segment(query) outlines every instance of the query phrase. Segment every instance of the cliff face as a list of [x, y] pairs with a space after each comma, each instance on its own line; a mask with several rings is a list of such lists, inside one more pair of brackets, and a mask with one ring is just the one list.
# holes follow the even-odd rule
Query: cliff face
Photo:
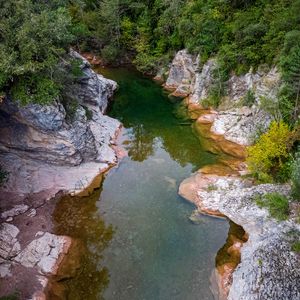
[[[288, 299], [295, 300], [300, 298], [300, 264], [299, 255], [292, 251], [291, 244], [297, 239], [297, 235], [300, 231], [300, 227], [292, 213], [289, 221], [279, 222], [271, 218], [267, 210], [257, 206], [255, 197], [277, 192], [287, 196], [291, 188], [287, 185], [266, 184], [253, 186], [251, 181], [243, 180], [233, 173], [228, 176], [212, 174], [203, 168], [181, 183], [179, 190], [179, 194], [196, 205], [199, 213], [206, 213], [211, 215], [226, 216], [236, 223], [242, 226], [249, 235], [249, 240], [241, 247], [241, 262], [235, 270], [229, 265], [224, 267], [230, 271], [226, 274], [217, 274], [218, 282], [220, 282], [220, 299], [240, 300], [269, 299]], [[243, 149], [252, 143], [256, 132], [266, 130], [273, 117], [263, 110], [260, 104], [262, 97], [268, 98], [272, 101], [276, 101], [276, 97], [280, 83], [280, 75], [276, 68], [266, 71], [261, 68], [255, 73], [250, 70], [247, 74], [240, 76], [232, 75], [226, 84], [227, 90], [226, 96], [221, 99], [221, 104], [217, 111], [211, 111], [198, 117], [195, 126], [203, 137], [209, 138], [214, 142], [213, 147], [233, 156], [244, 158], [246, 154], [240, 155], [233, 152], [236, 147]], [[217, 63], [212, 59], [198, 69], [194, 68], [188, 84], [179, 69], [185, 70], [190, 67], [193, 57], [185, 51], [179, 51], [170, 67], [168, 82], [172, 82], [172, 87], [176, 94], [184, 82], [187, 93], [186, 100], [192, 108], [202, 104], [209, 95], [210, 89], [214, 83], [213, 71]], [[251, 90], [252, 98], [251, 104], [243, 107], [244, 99]], [[224, 143], [224, 138], [231, 145], [225, 149], [217, 145], [220, 142]], [[289, 210], [293, 211], [293, 205], [291, 201]], [[183, 60], [182, 55], [188, 56]], [[234, 167], [234, 160], [230, 163]], [[176, 67], [176, 72], [172, 71]]]
[[288, 195], [290, 187], [285, 185], [262, 184], [264, 185], [251, 186], [245, 181], [227, 177], [215, 179], [213, 183], [215, 191], [201, 190], [198, 191], [198, 197], [202, 199], [202, 205], [209, 210], [217, 210], [228, 217], [237, 224], [241, 224], [249, 235], [249, 239], [242, 249], [241, 256], [241, 262], [233, 274], [232, 285], [227, 299], [233, 300], [276, 299], [285, 299], [296, 300], [300, 298], [300, 260], [296, 253], [291, 251], [291, 245], [295, 238], [292, 233], [300, 230], [299, 223], [298, 225], [295, 218], [288, 221], [280, 222], [270, 218], [268, 211], [265, 209], [258, 208], [255, 202], [256, 197], [269, 193], [277, 192], [284, 195]]
[[[217, 134], [222, 134], [230, 141], [243, 145], [248, 145], [252, 143], [256, 131], [262, 131], [268, 128], [272, 118], [269, 114], [260, 108], [262, 96], [276, 102], [276, 97], [280, 84], [280, 75], [276, 68], [269, 70], [264, 70], [263, 65], [256, 73], [251, 70], [246, 74], [240, 76], [232, 75], [226, 84], [226, 95], [221, 99], [220, 112], [213, 121], [212, 127], [212, 131]], [[188, 103], [200, 105], [209, 97], [211, 89], [215, 83], [214, 75], [213, 74], [216, 69], [217, 63], [214, 59], [209, 59], [201, 68], [199, 65], [199, 56], [196, 57], [189, 54], [185, 49], [177, 53], [171, 65], [165, 87], [173, 91], [172, 95], [177, 96], [188, 97]], [[251, 92], [252, 102], [245, 107], [244, 100]]]
[[[88, 164], [98, 163], [104, 165], [116, 162], [116, 155], [111, 146], [115, 135], [120, 126], [119, 122], [103, 114], [114, 91], [117, 87], [116, 83], [97, 74], [91, 69], [89, 64], [85, 59], [81, 58], [83, 62], [81, 66], [83, 76], [78, 79], [75, 84], [68, 88], [69, 93], [79, 101], [71, 121], [67, 121], [67, 114], [62, 104], [56, 102], [50, 105], [42, 106], [34, 103], [23, 107], [6, 98], [0, 106], [0, 157], [3, 167], [10, 172], [9, 181], [2, 187], [3, 193], [18, 193], [18, 189], [22, 197], [28, 194], [38, 192], [51, 186], [43, 186], [43, 174], [61, 174], [62, 170], [70, 172], [75, 165], [79, 169]], [[35, 178], [37, 173], [39, 177], [37, 181], [41, 188], [36, 187]], [[61, 178], [60, 188], [62, 188], [65, 180]], [[72, 52], [73, 56], [80, 58], [79, 54]], [[66, 189], [71, 188], [66, 185]]]
[[[0, 270], [1, 286], [0, 297], [20, 289], [22, 299], [32, 298], [32, 293], [46, 288], [48, 276], [55, 276], [58, 271], [58, 267], [64, 256], [68, 254], [70, 245], [74, 242], [70, 237], [52, 234], [52, 213], [56, 201], [48, 201], [61, 192], [77, 194], [92, 184], [99, 174], [117, 161], [114, 145], [114, 141], [122, 125], [116, 120], [104, 115], [109, 100], [118, 86], [115, 82], [95, 73], [87, 61], [77, 53], [71, 50], [71, 56], [82, 60], [81, 68], [83, 74], [73, 85], [68, 87], [68, 95], [78, 101], [72, 119], [69, 118], [63, 105], [57, 102], [44, 106], [33, 104], [22, 106], [7, 98], [0, 104], [0, 164], [9, 174], [8, 180], [0, 189]], [[32, 299], [43, 299], [43, 293], [37, 293]]]

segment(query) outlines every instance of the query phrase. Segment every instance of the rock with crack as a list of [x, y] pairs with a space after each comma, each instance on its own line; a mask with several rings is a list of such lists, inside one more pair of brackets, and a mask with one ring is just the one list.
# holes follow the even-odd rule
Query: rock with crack
[[167, 89], [173, 91], [172, 95], [179, 97], [184, 97], [188, 96], [191, 92], [195, 79], [197, 69], [198, 71], [199, 59], [199, 55], [195, 56], [188, 53], [189, 52], [185, 49], [178, 52], [174, 58], [172, 63], [170, 69], [167, 80], [164, 86]]
[[219, 135], [223, 135], [225, 139], [233, 142], [237, 144], [246, 146], [251, 145], [257, 136], [258, 132], [265, 132], [268, 128], [273, 118], [270, 115], [256, 107], [248, 108], [250, 107], [241, 107], [243, 108], [234, 109], [226, 111], [220, 111], [216, 116], [213, 121], [211, 129], [212, 132]]
[[29, 243], [14, 259], [15, 262], [17, 262], [26, 267], [30, 267], [31, 268], [36, 267], [41, 274], [48, 275], [55, 275], [57, 271], [60, 262], [62, 258], [68, 251], [71, 244], [71, 238], [66, 236], [59, 236], [46, 232], [45, 232], [38, 238]]
[[282, 222], [278, 222], [270, 217], [268, 211], [257, 207], [255, 203], [255, 197], [258, 195], [263, 195], [267, 193], [276, 192], [287, 196], [290, 191], [290, 187], [286, 185], [277, 185], [267, 184], [249, 187], [243, 180], [223, 177], [214, 182], [214, 190], [210, 191], [204, 190], [198, 191], [198, 197], [202, 199], [202, 205], [207, 209], [216, 209], [244, 228], [249, 235], [249, 240], [242, 248], [240, 264], [233, 274], [233, 282], [228, 297], [231, 300], [248, 300], [261, 299], [296, 300], [300, 298], [300, 260], [299, 256], [291, 250], [291, 241], [289, 237], [289, 232], [300, 231], [300, 225], [291, 220]]
[[13, 258], [17, 256], [21, 249], [20, 243], [18, 242], [17, 237], [19, 233], [19, 229], [15, 226], [11, 224], [6, 223], [2, 223], [1, 225], [0, 223], [0, 278], [2, 277], [9, 276], [10, 274], [11, 263]]

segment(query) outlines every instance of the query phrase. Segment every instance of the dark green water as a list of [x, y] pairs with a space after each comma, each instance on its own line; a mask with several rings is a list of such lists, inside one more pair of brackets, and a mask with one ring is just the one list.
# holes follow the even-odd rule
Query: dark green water
[[79, 239], [84, 244], [81, 259], [81, 267], [73, 279], [64, 281], [68, 291], [67, 299], [148, 300], [167, 300], [171, 299], [190, 300], [198, 299], [202, 300], [213, 299], [210, 289], [210, 277], [215, 265], [215, 256], [226, 240], [229, 227], [228, 221], [203, 216], [203, 222], [196, 226], [188, 219], [194, 208], [177, 194], [179, 183], [201, 166], [215, 162], [216, 157], [202, 150], [199, 140], [193, 133], [178, 104], [171, 101], [157, 84], [135, 72], [122, 69], [114, 70], [101, 70], [104, 75], [117, 81], [120, 87], [114, 99], [109, 115], [120, 120], [125, 128], [122, 139], [123, 147], [127, 149], [129, 156], [123, 159], [118, 166], [110, 170], [101, 187], [89, 197], [82, 198], [74, 197], [65, 197], [58, 204], [55, 215], [58, 233], [67, 234]]

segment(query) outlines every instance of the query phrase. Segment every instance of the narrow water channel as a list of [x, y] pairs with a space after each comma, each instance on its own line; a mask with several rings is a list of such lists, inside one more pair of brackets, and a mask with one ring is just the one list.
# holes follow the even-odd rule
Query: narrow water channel
[[124, 69], [100, 70], [107, 77], [117, 81], [120, 88], [115, 96], [109, 115], [120, 120], [125, 128], [122, 138], [123, 147], [128, 151], [128, 157], [123, 158], [118, 166], [110, 170], [106, 176], [101, 187], [88, 197], [64, 197], [58, 204], [54, 215], [57, 233], [70, 235], [78, 240], [81, 245], [80, 252], [80, 265], [72, 277], [64, 281], [66, 299], [147, 300], [190, 300], [199, 299], [203, 300], [214, 299], [210, 287], [210, 277], [215, 265], [215, 258], [218, 251], [224, 244], [228, 235], [229, 224], [227, 220], [212, 218], [203, 216], [200, 223], [195, 225], [189, 219], [194, 207], [177, 194], [179, 183], [200, 167], [215, 162], [216, 157], [202, 149], [199, 138], [195, 136], [178, 103], [169, 99], [160, 86], [136, 72]]

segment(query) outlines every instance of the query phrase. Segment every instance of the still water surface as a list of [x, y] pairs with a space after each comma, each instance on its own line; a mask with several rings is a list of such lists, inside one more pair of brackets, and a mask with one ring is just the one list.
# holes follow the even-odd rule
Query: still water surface
[[210, 277], [215, 265], [215, 256], [226, 240], [229, 227], [228, 221], [204, 216], [200, 224], [195, 225], [189, 219], [194, 207], [177, 194], [179, 183], [200, 167], [215, 162], [217, 158], [203, 150], [199, 139], [193, 134], [192, 129], [184, 115], [182, 107], [173, 99], [169, 99], [160, 86], [136, 72], [124, 69], [103, 69], [98, 71], [118, 82], [120, 88], [114, 99], [109, 115], [120, 120], [125, 128], [122, 138], [122, 144], [129, 154], [121, 162], [106, 175], [101, 187], [88, 197], [65, 197], [59, 202], [54, 216], [56, 221], [56, 232], [70, 235], [83, 243], [80, 270], [74, 278], [65, 282], [68, 289], [68, 299], [147, 300], [192, 300], [196, 299], [205, 300], [214, 299], [210, 290]]

